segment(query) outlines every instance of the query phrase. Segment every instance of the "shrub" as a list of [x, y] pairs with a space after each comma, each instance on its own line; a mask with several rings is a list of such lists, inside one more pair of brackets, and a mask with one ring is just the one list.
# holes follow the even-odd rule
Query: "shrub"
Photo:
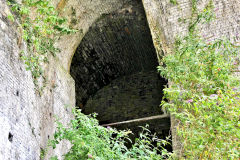
[[174, 54], [167, 55], [162, 59], [164, 64], [163, 66], [159, 66], [158, 68], [161, 73], [161, 75], [168, 79], [171, 83], [168, 88], [164, 89], [165, 98], [169, 101], [163, 101], [162, 105], [169, 110], [170, 113], [180, 120], [181, 124], [178, 129], [178, 133], [182, 143], [183, 143], [183, 148], [181, 158], [192, 159], [238, 159], [240, 156], [240, 124], [239, 120], [240, 114], [240, 103], [239, 78], [235, 77], [234, 74], [239, 64], [238, 57], [240, 49], [239, 47], [234, 45], [227, 40], [218, 40], [208, 43], [195, 33], [191, 32], [185, 38], [176, 40], [176, 42]]
[[[58, 143], [64, 139], [69, 141], [72, 145], [70, 150], [65, 156], [64, 154], [64, 159], [69, 160], [89, 159], [102, 160], [125, 160], [129, 159], [150, 160], [159, 160], [164, 159], [171, 156], [163, 146], [168, 144], [169, 142], [157, 138], [156, 135], [151, 135], [149, 130], [143, 127], [143, 131], [133, 144], [131, 148], [126, 147], [125, 143], [131, 141], [128, 136], [128, 134], [131, 134], [131, 131], [118, 131], [115, 129], [109, 127], [105, 128], [99, 125], [93, 114], [93, 116], [89, 115], [90, 116], [85, 115], [78, 110], [74, 110], [75, 119], [71, 121], [70, 127], [68, 128], [64, 127], [63, 124], [58, 121], [57, 124], [58, 125], [57, 130], [54, 135], [54, 139], [50, 140], [50, 146], [55, 148]], [[158, 144], [155, 146], [152, 144], [154, 143]], [[57, 159], [57, 157], [54, 158]]]

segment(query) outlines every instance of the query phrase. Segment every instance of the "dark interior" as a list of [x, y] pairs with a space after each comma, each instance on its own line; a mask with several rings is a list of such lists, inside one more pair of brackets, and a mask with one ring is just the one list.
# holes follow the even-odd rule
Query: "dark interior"
[[[118, 10], [110, 14], [102, 15], [92, 26], [86, 34], [77, 49], [72, 61], [70, 72], [75, 81], [76, 95], [76, 106], [81, 109], [86, 115], [95, 112], [98, 114], [97, 118], [100, 124], [105, 124], [158, 115], [163, 114], [160, 105], [163, 94], [162, 91], [167, 81], [159, 76], [156, 68], [158, 65], [157, 57], [143, 7], [142, 2], [133, 0]], [[170, 130], [170, 118], [165, 118], [146, 122], [150, 125], [150, 130], [157, 133], [160, 138], [168, 137]], [[140, 129], [138, 126], [146, 126], [145, 122], [114, 126], [119, 129], [131, 129], [136, 136]]]

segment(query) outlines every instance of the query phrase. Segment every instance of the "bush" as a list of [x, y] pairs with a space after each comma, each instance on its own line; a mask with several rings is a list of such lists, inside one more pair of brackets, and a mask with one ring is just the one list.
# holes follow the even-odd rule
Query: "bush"
[[164, 89], [165, 98], [169, 101], [163, 101], [162, 104], [168, 111], [182, 122], [178, 129], [178, 133], [182, 143], [183, 143], [183, 150], [180, 158], [193, 159], [238, 159], [240, 156], [240, 124], [239, 120], [240, 114], [240, 103], [239, 78], [235, 77], [234, 74], [239, 64], [238, 57], [240, 49], [239, 47], [234, 45], [227, 40], [215, 40], [217, 41], [207, 43], [198, 35], [190, 31], [189, 35], [182, 39], [177, 39], [174, 55], [166, 55], [163, 59], [164, 66], [159, 66], [158, 68], [161, 73], [161, 75], [168, 79], [171, 83], [168, 88]]
[[[132, 141], [128, 138], [128, 134], [131, 134], [131, 131], [118, 131], [110, 127], [106, 128], [99, 126], [98, 121], [93, 116], [89, 116], [85, 115], [78, 110], [74, 110], [75, 118], [76, 119], [72, 120], [69, 128], [63, 127], [63, 124], [58, 121], [57, 123], [58, 125], [57, 130], [54, 135], [54, 139], [50, 141], [50, 147], [51, 145], [54, 149], [58, 143], [64, 139], [71, 142], [72, 146], [69, 152], [65, 156], [64, 154], [64, 159], [69, 160], [82, 160], [86, 159], [105, 160], [125, 160], [129, 159], [150, 160], [158, 160], [165, 159], [171, 156], [171, 153], [169, 153], [162, 147], [170, 143], [165, 140], [158, 139], [155, 135], [151, 135], [149, 130], [143, 127], [143, 132], [141, 133], [139, 138], [136, 138], [136, 142], [129, 148], [125, 146], [126, 142]], [[157, 146], [153, 146], [153, 142], [157, 144]], [[57, 159], [57, 157], [54, 158]]]

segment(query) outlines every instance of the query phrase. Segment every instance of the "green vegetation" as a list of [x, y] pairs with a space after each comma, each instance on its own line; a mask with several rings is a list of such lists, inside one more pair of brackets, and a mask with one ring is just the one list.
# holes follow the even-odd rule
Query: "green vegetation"
[[[168, 88], [164, 89], [165, 98], [169, 101], [163, 101], [162, 104], [171, 114], [181, 121], [181, 125], [178, 128], [178, 134], [183, 145], [179, 159], [238, 159], [240, 156], [240, 123], [239, 119], [240, 115], [240, 80], [233, 76], [239, 65], [239, 59], [240, 47], [233, 45], [229, 40], [218, 40], [207, 42], [198, 34], [197, 25], [200, 23], [210, 22], [214, 17], [212, 11], [213, 5], [211, 1], [202, 12], [197, 10], [197, 0], [192, 0], [192, 15], [189, 26], [189, 34], [183, 38], [177, 38], [175, 45], [174, 54], [170, 54], [163, 57], [162, 61], [164, 65], [157, 68], [162, 73], [160, 74], [171, 82]], [[160, 140], [154, 135], [151, 136], [149, 131], [145, 128], [130, 149], [125, 146], [126, 142], [131, 140], [127, 136], [132, 132], [128, 131], [118, 131], [114, 129], [101, 127], [94, 117], [87, 116], [74, 109], [75, 118], [68, 127], [64, 127], [62, 123], [57, 122], [58, 126], [53, 140], [50, 141], [49, 146], [55, 148], [58, 143], [63, 140], [67, 140], [71, 142], [72, 146], [69, 152], [65, 155], [65, 159], [73, 160], [76, 159], [100, 159], [104, 160], [127, 159], [149, 159], [153, 160], [170, 159], [174, 159], [172, 154], [168, 152], [162, 147], [168, 143], [166, 140]], [[17, 16], [8, 15], [9, 20], [13, 21], [16, 17], [20, 23], [19, 29], [23, 39], [27, 42], [28, 53], [21, 52], [21, 57], [25, 62], [27, 70], [31, 70], [34, 81], [39, 90], [38, 79], [43, 74], [42, 64], [48, 62], [48, 55], [55, 56], [59, 50], [53, 46], [57, 37], [62, 34], [69, 34], [76, 31], [66, 26], [66, 20], [60, 17], [55, 9], [50, 4], [50, 0], [23, 0], [22, 4], [18, 4], [14, 1], [9, 0], [9, 4]], [[177, 5], [177, 0], [169, 0], [172, 4]], [[45, 150], [41, 150], [41, 155], [45, 156]], [[154, 142], [158, 146], [152, 146]], [[51, 159], [57, 159], [56, 156]]]
[[[48, 55], [56, 56], [56, 53], [59, 52], [59, 49], [53, 46], [57, 37], [63, 34], [69, 34], [77, 31], [69, 28], [66, 24], [66, 19], [60, 17], [58, 13], [55, 9], [50, 3], [50, 0], [23, 0], [21, 4], [16, 3], [14, 0], [8, 0], [8, 4], [10, 5], [13, 12], [15, 12], [16, 18], [20, 22], [19, 29], [22, 37], [18, 38], [20, 39], [18, 43], [21, 43], [21, 39], [23, 38], [27, 44], [28, 49], [28, 53], [21, 52], [21, 59], [26, 63], [26, 69], [31, 71], [33, 79], [37, 89], [41, 88], [38, 83], [38, 78], [44, 73], [42, 68], [43, 64], [48, 62]], [[13, 15], [8, 15], [8, 17], [12, 22], [15, 19]]]
[[[63, 139], [69, 140], [73, 146], [69, 152], [65, 155], [65, 159], [101, 159], [105, 160], [114, 159], [209, 159], [228, 159], [237, 160], [240, 156], [240, 124], [239, 120], [240, 114], [240, 80], [233, 75], [240, 63], [238, 59], [240, 51], [240, 47], [234, 45], [228, 40], [205, 41], [198, 33], [197, 27], [199, 23], [208, 23], [215, 17], [212, 12], [213, 6], [212, 0], [203, 11], [197, 11], [197, 0], [192, 0], [192, 16], [190, 20], [188, 35], [183, 38], [177, 38], [173, 54], [166, 55], [162, 59], [163, 65], [158, 67], [160, 74], [171, 82], [168, 88], [164, 88], [164, 93], [167, 100], [162, 102], [162, 106], [166, 108], [170, 113], [178, 119], [181, 123], [178, 127], [177, 131], [182, 143], [183, 147], [178, 156], [167, 152], [162, 146], [168, 142], [149, 136], [149, 131], [144, 128], [144, 133], [141, 133], [140, 137], [133, 146], [129, 149], [124, 145], [128, 139], [128, 135], [129, 131], [118, 131], [109, 128], [107, 129], [99, 126], [96, 119], [82, 114], [80, 111], [75, 111], [76, 119], [71, 122], [71, 128], [66, 128], [58, 121], [58, 130], [50, 144], [53, 148]], [[152, 146], [153, 141], [158, 142], [158, 147], [163, 150], [157, 154], [159, 148]]]
[[178, 4], [177, 0], [170, 0], [170, 3], [174, 5], [178, 5]]
[[193, 15], [189, 29], [189, 34], [183, 38], [177, 38], [175, 45], [174, 54], [165, 55], [162, 60], [164, 65], [157, 67], [163, 77], [167, 78], [171, 83], [168, 88], [164, 89], [165, 98], [169, 101], [163, 101], [162, 105], [182, 123], [178, 127], [177, 131], [183, 145], [179, 159], [238, 159], [240, 156], [240, 124], [239, 120], [240, 114], [240, 80], [233, 75], [240, 63], [238, 59], [240, 51], [240, 47], [233, 44], [227, 40], [218, 40], [206, 42], [203, 38], [199, 36], [197, 29], [199, 23], [208, 22], [214, 17], [210, 10], [213, 8], [211, 1], [203, 11], [198, 13], [196, 9], [196, 1], [193, 1]]
[[195, 35], [190, 35], [182, 40], [177, 41], [177, 43], [174, 55], [168, 55], [163, 58], [163, 62], [166, 66], [160, 66], [161, 75], [168, 79], [172, 83], [168, 88], [164, 89], [165, 98], [167, 98], [170, 103], [166, 102], [162, 102], [162, 105], [169, 110], [172, 115], [179, 119], [182, 123], [178, 131], [183, 143], [183, 156], [189, 159], [237, 159], [240, 155], [240, 125], [239, 121], [240, 113], [240, 92], [238, 87], [239, 85], [239, 79], [233, 76], [234, 71], [239, 64], [236, 60], [238, 53], [239, 55], [240, 48], [233, 45], [228, 41], [217, 40], [208, 44], [199, 37]]
[[[162, 140], [158, 139], [155, 135], [151, 135], [149, 130], [143, 127], [143, 131], [132, 146], [131, 148], [126, 148], [126, 142], [130, 141], [128, 134], [131, 134], [131, 131], [118, 131], [110, 127], [106, 128], [99, 126], [98, 121], [94, 117], [96, 116], [88, 116], [83, 114], [78, 110], [74, 110], [75, 119], [71, 121], [70, 127], [64, 127], [63, 124], [58, 121], [57, 124], [58, 125], [57, 130], [54, 135], [54, 139], [50, 141], [49, 145], [54, 148], [62, 140], [67, 140], [71, 142], [72, 146], [69, 152], [65, 156], [64, 154], [64, 159], [69, 160], [82, 160], [86, 159], [105, 160], [128, 160], [132, 159], [143, 160], [158, 160], [165, 159], [172, 155], [165, 150], [163, 146], [168, 144], [167, 140]], [[157, 146], [152, 146], [154, 142]], [[53, 157], [52, 159], [57, 159], [57, 157]], [[161, 152], [161, 155], [157, 154]]]
[[[170, 156], [171, 154], [166, 151], [162, 146], [166, 145], [170, 142], [158, 139], [155, 135], [150, 135], [150, 131], [145, 128], [130, 149], [124, 145], [131, 140], [127, 137], [132, 131], [120, 131], [110, 128], [105, 128], [98, 125], [98, 121], [93, 117], [86, 116], [79, 111], [74, 110], [76, 120], [72, 120], [69, 128], [64, 128], [62, 124], [57, 121], [58, 129], [54, 135], [54, 139], [50, 141], [49, 146], [55, 148], [59, 141], [64, 139], [70, 141], [73, 145], [70, 151], [65, 155], [65, 159], [73, 160], [74, 159], [104, 159], [108, 160], [113, 159], [153, 159], [160, 160]], [[48, 58], [50, 55], [55, 56], [59, 49], [55, 48], [54, 45], [56, 38], [63, 34], [69, 34], [74, 32], [77, 30], [70, 29], [66, 24], [66, 20], [60, 16], [53, 6], [52, 7], [49, 0], [23, 0], [21, 4], [16, 3], [14, 0], [9, 0], [8, 3], [15, 15], [12, 14], [8, 15], [8, 19], [14, 22], [16, 18], [20, 24], [18, 28], [21, 34], [18, 44], [21, 47], [21, 38], [26, 42], [28, 49], [28, 53], [21, 52], [20, 56], [26, 65], [26, 69], [31, 71], [34, 82], [38, 91], [40, 92], [44, 86], [40, 87], [38, 80], [42, 75], [44, 71], [43, 71], [42, 67], [44, 63], [48, 63]], [[41, 149], [41, 159], [46, 155], [47, 150]], [[157, 146], [151, 144], [156, 142]], [[57, 157], [52, 157], [52, 159], [57, 159]], [[157, 152], [161, 152], [162, 154], [157, 154]]]

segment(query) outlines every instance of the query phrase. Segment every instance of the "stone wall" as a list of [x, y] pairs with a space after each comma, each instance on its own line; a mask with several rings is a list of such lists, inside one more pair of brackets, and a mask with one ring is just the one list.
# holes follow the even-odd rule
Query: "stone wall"
[[163, 94], [162, 89], [163, 91], [164, 86], [167, 82], [159, 77], [157, 72], [152, 71], [150, 72], [141, 72], [126, 76], [121, 77], [112, 81], [109, 85], [107, 85], [101, 89], [88, 100], [86, 105], [83, 110], [86, 114], [94, 113], [94, 112], [98, 113], [97, 119], [103, 124], [118, 122], [129, 120], [153, 116], [163, 114], [159, 105], [161, 101]]
[[[20, 58], [20, 53], [22, 50], [26, 52], [26, 43], [21, 43], [21, 37], [20, 32], [18, 32], [18, 23], [10, 21], [7, 17], [10, 13], [10, 11], [5, 0], [0, 0], [0, 136], [0, 159], [3, 160], [23, 160], [27, 159], [29, 160], [40, 159], [40, 152], [41, 148], [45, 148], [48, 140], [53, 135], [55, 128], [55, 120], [54, 116], [56, 115], [64, 120], [63, 122], [68, 122], [72, 116], [70, 108], [65, 108], [65, 104], [72, 106], [75, 104], [75, 97], [74, 82], [70, 75], [66, 72], [57, 60], [50, 57], [50, 63], [46, 68], [45, 76], [48, 78], [47, 85], [41, 97], [35, 90], [35, 86], [30, 71], [26, 71], [23, 62]], [[49, 155], [54, 154], [60, 155], [66, 152], [69, 145], [62, 143], [57, 146], [55, 151], [49, 151], [49, 154], [46, 158], [47, 160]]]
[[[168, 0], [142, 0], [145, 10], [155, 46], [159, 51], [163, 50], [164, 53], [167, 54], [172, 52], [172, 47], [176, 36], [184, 36], [188, 32], [189, 20], [191, 16], [192, 5], [191, 4], [191, 0], [177, 0], [178, 5], [174, 5]], [[199, 28], [201, 35], [206, 39], [210, 41], [219, 38], [227, 38], [236, 44], [240, 44], [240, 1], [236, 0], [213, 0], [214, 7], [215, 19], [210, 23], [201, 24]], [[201, 10], [208, 4], [209, 0], [198, 0], [197, 5], [198, 9]], [[158, 53], [161, 54], [161, 52]]]

